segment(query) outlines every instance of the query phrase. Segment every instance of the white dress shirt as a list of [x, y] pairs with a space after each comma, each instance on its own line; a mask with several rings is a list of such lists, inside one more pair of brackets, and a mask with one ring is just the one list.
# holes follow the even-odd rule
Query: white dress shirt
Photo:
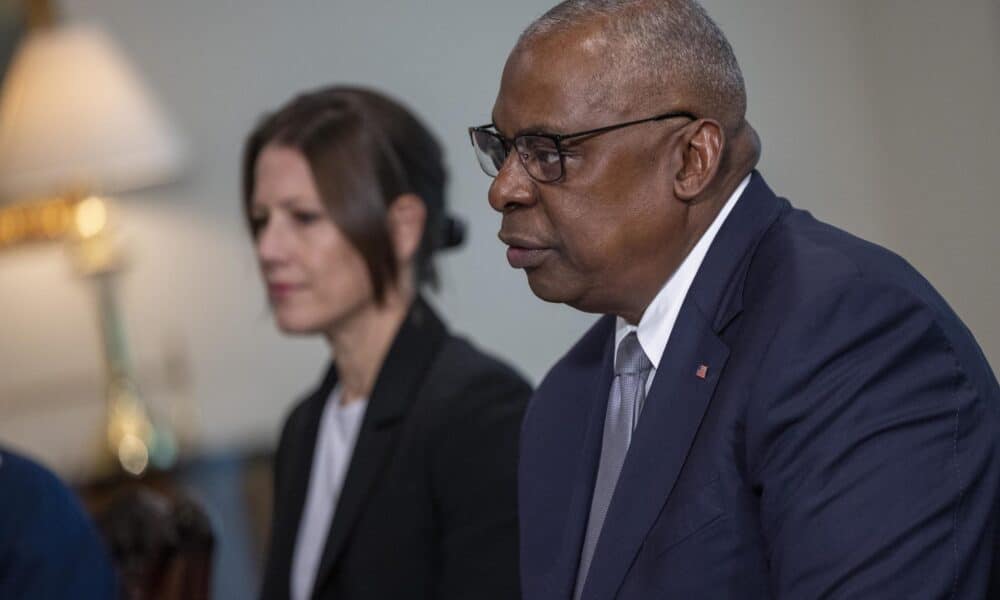
[[617, 348], [624, 337], [633, 331], [637, 332], [638, 341], [653, 367], [646, 381], [646, 391], [649, 391], [683, 302], [715, 237], [750, 181], [750, 175], [747, 175], [728, 199], [712, 223], [677, 269], [668, 279], [644, 312], [637, 326], [629, 324], [621, 317], [617, 317], [615, 337], [615, 359], [617, 362]]
[[290, 590], [292, 600], [305, 600], [310, 597], [334, 513], [350, 461], [367, 404], [366, 398], [342, 406], [340, 386], [336, 385], [328, 398], [321, 417], [311, 469], [307, 497], [299, 527], [293, 557]]

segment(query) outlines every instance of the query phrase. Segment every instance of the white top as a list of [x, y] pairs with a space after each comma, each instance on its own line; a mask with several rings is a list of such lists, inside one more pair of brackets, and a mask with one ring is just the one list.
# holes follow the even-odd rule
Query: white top
[[293, 556], [290, 588], [292, 600], [305, 600], [310, 597], [334, 513], [347, 471], [367, 404], [367, 398], [344, 405], [340, 403], [341, 389], [336, 385], [324, 407], [319, 426], [312, 464], [306, 501], [300, 522]]
[[615, 360], [617, 360], [617, 348], [624, 337], [633, 331], [637, 332], [638, 341], [653, 367], [646, 381], [646, 391], [649, 391], [683, 302], [713, 241], [722, 225], [738, 201], [749, 182], [751, 175], [747, 175], [728, 199], [712, 223], [677, 269], [669, 278], [645, 310], [637, 326], [629, 324], [621, 317], [617, 317], [615, 337]]

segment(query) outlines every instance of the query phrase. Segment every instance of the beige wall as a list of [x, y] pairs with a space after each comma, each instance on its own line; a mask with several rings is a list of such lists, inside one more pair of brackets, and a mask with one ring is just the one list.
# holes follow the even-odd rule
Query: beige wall
[[[522, 0], [501, 3], [464, 0], [435, 0], [427, 3], [342, 0], [337, 2], [65, 0], [62, 5], [69, 18], [99, 20], [117, 38], [174, 116], [194, 148], [192, 167], [182, 182], [121, 199], [121, 231], [131, 250], [132, 268], [122, 280], [122, 301], [146, 394], [162, 411], [173, 412], [200, 447], [272, 443], [281, 419], [294, 397], [315, 382], [326, 354], [319, 341], [281, 338], [270, 323], [238, 211], [237, 158], [243, 135], [259, 115], [300, 89], [332, 81], [366, 82], [405, 99], [441, 135], [453, 175], [450, 198], [455, 211], [470, 222], [470, 242], [464, 250], [443, 260], [444, 289], [437, 299], [456, 328], [511, 360], [536, 381], [593, 318], [535, 300], [520, 273], [508, 269], [495, 234], [499, 220], [484, 202], [488, 182], [472, 159], [464, 128], [487, 120], [503, 61], [519, 30], [548, 4]], [[930, 0], [880, 1], [764, 0], [756, 3], [705, 1], [730, 36], [744, 68], [750, 95], [750, 115], [765, 144], [761, 169], [777, 191], [824, 219], [896, 249], [924, 271], [972, 328], [995, 365], [1000, 362], [1000, 328], [991, 314], [1000, 297], [994, 263], [1000, 249], [994, 229], [1000, 214], [990, 175], [998, 163], [997, 71], [1000, 28], [995, 1], [967, 0], [960, 10]], [[30, 450], [69, 475], [84, 472], [100, 440], [101, 408], [96, 329], [87, 288], [73, 278], [60, 249], [39, 247], [0, 254], [0, 440]]]
[[879, 2], [861, 2], [866, 46], [865, 81], [873, 100], [875, 131], [881, 152], [876, 166], [885, 193], [878, 207], [882, 229], [879, 238], [914, 264], [941, 292], [974, 333], [996, 371], [1000, 368], [1000, 319], [997, 314], [1000, 297], [1000, 187], [1000, 4], [995, 0], [965, 0], [960, 3], [943, 3], [930, 0], [883, 0]]

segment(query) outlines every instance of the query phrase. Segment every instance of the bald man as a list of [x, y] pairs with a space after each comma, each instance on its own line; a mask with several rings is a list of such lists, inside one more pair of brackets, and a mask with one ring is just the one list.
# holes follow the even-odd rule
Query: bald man
[[978, 345], [944, 300], [901, 257], [823, 223], [775, 195], [755, 168], [761, 151], [758, 136], [745, 119], [746, 95], [741, 72], [727, 39], [698, 3], [686, 0], [578, 0], [561, 3], [528, 27], [507, 60], [490, 124], [469, 130], [481, 165], [493, 179], [488, 202], [503, 217], [499, 233], [511, 265], [524, 271], [535, 295], [603, 316], [551, 370], [532, 399], [522, 430], [519, 477], [522, 587], [526, 600], [696, 598], [1000, 598], [997, 568], [1000, 483], [1000, 388]]

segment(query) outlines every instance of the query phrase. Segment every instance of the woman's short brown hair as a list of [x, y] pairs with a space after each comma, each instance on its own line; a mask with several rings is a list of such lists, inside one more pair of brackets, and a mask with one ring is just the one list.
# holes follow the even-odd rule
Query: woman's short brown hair
[[263, 148], [271, 143], [298, 149], [308, 162], [321, 199], [334, 222], [364, 258], [371, 280], [376, 301], [381, 302], [388, 287], [396, 281], [398, 271], [386, 219], [388, 206], [402, 194], [411, 193], [420, 197], [426, 206], [426, 224], [416, 260], [418, 282], [437, 285], [437, 276], [431, 259], [435, 250], [459, 245], [463, 238], [461, 224], [445, 215], [444, 191], [447, 179], [441, 148], [432, 134], [414, 115], [398, 103], [377, 92], [353, 87], [333, 86], [301, 94], [274, 112], [264, 117], [246, 139], [242, 165], [243, 207], [248, 224], [254, 190], [256, 161]]

